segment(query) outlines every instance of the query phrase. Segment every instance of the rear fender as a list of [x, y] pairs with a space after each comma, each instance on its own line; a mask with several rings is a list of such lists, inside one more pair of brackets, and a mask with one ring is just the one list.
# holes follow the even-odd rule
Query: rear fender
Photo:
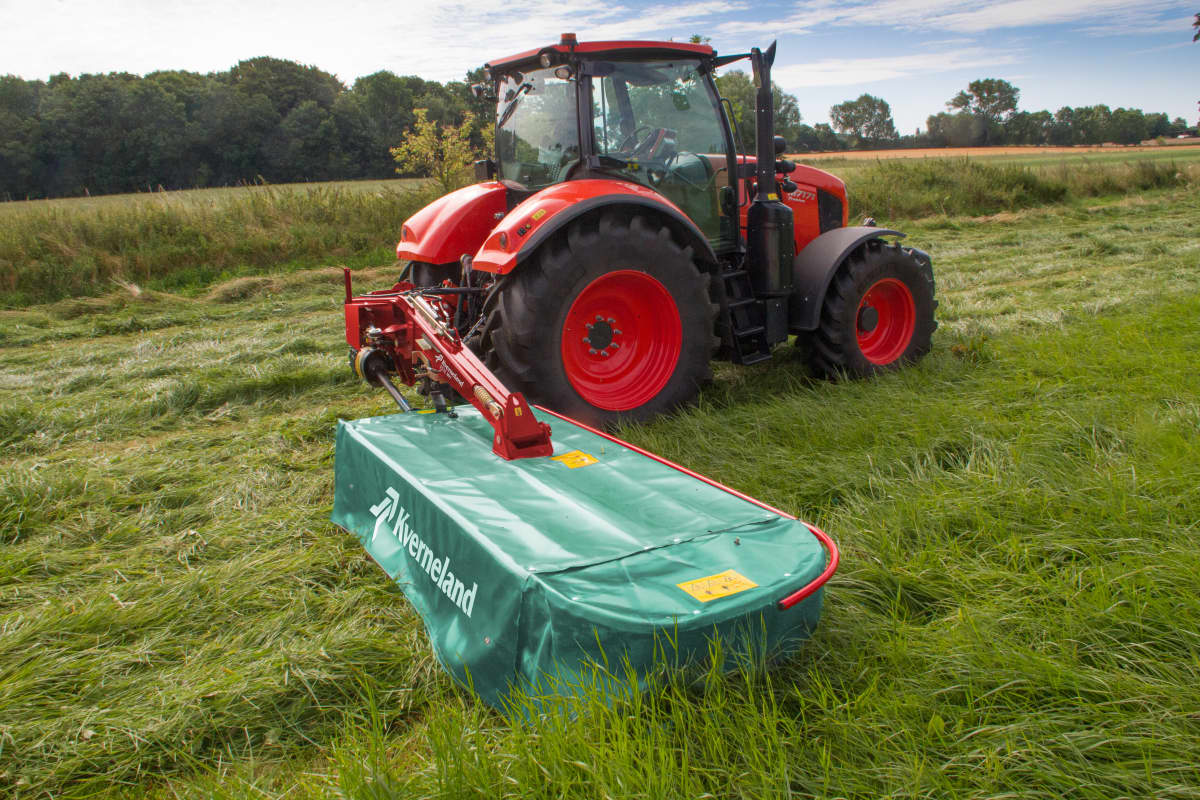
[[660, 216], [683, 245], [692, 247], [696, 258], [711, 265], [716, 265], [716, 257], [705, 236], [681, 210], [661, 195], [646, 187], [624, 181], [603, 179], [581, 179], [553, 185], [533, 195], [518, 205], [492, 230], [474, 256], [473, 269], [501, 275], [509, 273], [519, 264], [534, 254], [540, 245], [580, 216], [607, 206], [618, 206], [643, 208]]
[[789, 299], [789, 329], [793, 334], [816, 329], [819, 324], [821, 310], [827, 289], [838, 269], [849, 254], [868, 240], [889, 236], [905, 237], [904, 233], [894, 230], [865, 226], [854, 226], [834, 229], [820, 235], [800, 251], [793, 263], [794, 290]]
[[458, 262], [462, 255], [474, 253], [497, 224], [497, 215], [505, 211], [507, 190], [500, 182], [492, 181], [464, 187], [433, 201], [404, 222], [401, 231], [401, 239], [396, 249], [397, 258], [438, 264]]

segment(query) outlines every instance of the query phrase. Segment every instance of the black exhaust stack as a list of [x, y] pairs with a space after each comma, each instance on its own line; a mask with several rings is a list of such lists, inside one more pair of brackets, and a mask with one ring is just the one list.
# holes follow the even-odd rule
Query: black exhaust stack
[[770, 298], [786, 298], [793, 290], [793, 262], [795, 255], [793, 215], [791, 209], [780, 201], [775, 177], [777, 152], [774, 131], [772, 87], [770, 69], [775, 57], [776, 45], [774, 41], [764, 53], [757, 48], [751, 50], [751, 60], [756, 88], [756, 166], [757, 192], [748, 213], [747, 225], [748, 269], [756, 295], [767, 300], [766, 316], [768, 339], [774, 343], [787, 336], [786, 300], [772, 302]]

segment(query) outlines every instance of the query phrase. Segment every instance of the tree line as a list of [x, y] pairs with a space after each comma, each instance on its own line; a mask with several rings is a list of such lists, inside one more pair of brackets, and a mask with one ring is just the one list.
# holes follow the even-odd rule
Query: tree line
[[401, 142], [416, 120], [416, 109], [425, 109], [429, 121], [458, 126], [473, 112], [473, 120], [488, 120], [493, 109], [470, 92], [471, 73], [465, 81], [442, 83], [382, 71], [357, 79], [350, 88], [322, 69], [264, 56], [242, 61], [227, 71], [206, 74], [164, 70], [143, 76], [121, 73], [72, 76], [61, 74], [41, 82], [0, 76], [0, 200], [140, 191], [149, 189], [223, 186], [263, 181], [272, 183], [394, 177], [396, 164], [389, 149]]
[[[124, 73], [52, 77], [47, 81], [29, 81], [12, 75], [0, 77], [0, 200], [232, 185], [262, 181], [273, 183], [395, 177], [397, 167], [419, 163], [400, 157], [405, 142], [451, 132], [460, 139], [458, 149], [479, 149], [488, 144], [494, 101], [471, 92], [471, 84], [481, 79], [480, 71], [468, 73], [463, 81], [438, 82], [382, 71], [357, 79], [350, 87], [320, 68], [264, 56], [242, 61], [225, 72], [160, 71], [141, 76]], [[1003, 80], [981, 78], [947, 102], [948, 110], [928, 117], [926, 131], [903, 136], [896, 131], [889, 103], [868, 93], [830, 108], [831, 124], [806, 125], [802, 120], [797, 98], [774, 87], [776, 129], [793, 152], [842, 150], [852, 148], [1035, 144], [1129, 143], [1181, 134], [1188, 126], [1182, 118], [1102, 105], [1031, 112], [1018, 110], [1019, 89]], [[743, 148], [754, 148], [754, 84], [745, 72], [731, 72], [716, 78], [720, 93], [731, 101], [735, 136]]]
[[902, 137], [896, 132], [889, 104], [881, 98], [867, 94], [831, 107], [830, 115], [844, 147], [923, 147], [1015, 145], [1082, 145], [1107, 143], [1134, 144], [1150, 139], [1182, 135], [1190, 129], [1185, 119], [1178, 117], [1172, 120], [1164, 113], [1149, 113], [1133, 108], [1111, 108], [1106, 105], [1063, 107], [1054, 113], [1044, 110], [1031, 112], [1017, 109], [1021, 90], [1002, 79], [989, 78], [973, 81], [945, 104], [949, 110], [928, 116], [925, 131]]

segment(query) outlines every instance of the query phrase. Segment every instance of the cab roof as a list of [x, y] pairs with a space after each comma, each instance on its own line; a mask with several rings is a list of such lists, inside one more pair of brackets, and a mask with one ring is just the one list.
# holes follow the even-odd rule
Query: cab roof
[[622, 40], [612, 41], [576, 42], [573, 34], [564, 34], [562, 40], [558, 43], [525, 51], [514, 55], [489, 61], [484, 66], [494, 72], [501, 72], [531, 62], [536, 63], [543, 53], [556, 53], [563, 56], [573, 53], [598, 57], [609, 56], [613, 57], [662, 58], [685, 56], [695, 58], [713, 58], [717, 54], [709, 44], [684, 43], [667, 41]]

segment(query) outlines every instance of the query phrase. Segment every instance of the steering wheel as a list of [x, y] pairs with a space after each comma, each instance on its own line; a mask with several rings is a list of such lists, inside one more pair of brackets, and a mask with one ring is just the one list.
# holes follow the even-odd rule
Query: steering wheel
[[[672, 132], [668, 128], [647, 126], [640, 126], [623, 139], [619, 147], [619, 152], [626, 152], [626, 146], [632, 139], [632, 148], [628, 152], [632, 159], [652, 159], [656, 157], [661, 147], [669, 138], [673, 138]], [[647, 131], [648, 135], [643, 138], [638, 136], [642, 131]]]
[[650, 132], [655, 129], [648, 125], [643, 125], [636, 128], [622, 139], [618, 145], [616, 152], [633, 152], [639, 143], [644, 140], [638, 135], [643, 132]]

